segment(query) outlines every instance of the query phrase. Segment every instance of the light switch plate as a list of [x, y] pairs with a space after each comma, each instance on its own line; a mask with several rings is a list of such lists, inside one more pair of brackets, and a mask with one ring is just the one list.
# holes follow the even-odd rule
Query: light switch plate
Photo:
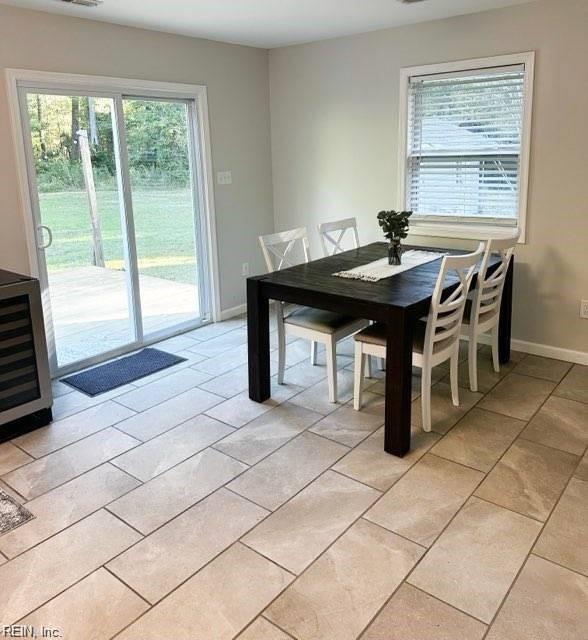
[[217, 181], [219, 185], [225, 185], [232, 184], [232, 172], [230, 171], [218, 171], [217, 174]]

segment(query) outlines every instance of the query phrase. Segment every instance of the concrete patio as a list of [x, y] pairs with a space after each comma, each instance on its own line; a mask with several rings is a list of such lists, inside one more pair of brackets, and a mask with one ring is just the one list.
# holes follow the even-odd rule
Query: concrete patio
[[[51, 305], [59, 365], [62, 366], [121, 347], [133, 340], [132, 318], [129, 311], [125, 271], [89, 266], [49, 273]], [[197, 288], [193, 285], [140, 274], [140, 290], [145, 336], [199, 317], [200, 313]]]

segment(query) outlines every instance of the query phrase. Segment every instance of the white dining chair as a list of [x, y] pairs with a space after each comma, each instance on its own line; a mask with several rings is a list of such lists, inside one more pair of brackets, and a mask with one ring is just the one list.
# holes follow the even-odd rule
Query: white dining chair
[[[317, 227], [323, 251], [323, 256], [328, 257], [346, 251], [344, 241], [347, 245], [347, 237], [351, 237], [351, 248], [359, 249], [360, 243], [356, 217], [352, 217], [319, 224]], [[366, 377], [371, 378], [373, 369], [371, 356], [367, 362]], [[379, 370], [384, 370], [385, 367], [383, 359], [379, 361]], [[316, 358], [316, 343], [313, 347], [314, 358]], [[371, 325], [370, 321], [366, 321], [363, 328]]]
[[[433, 367], [449, 359], [451, 384], [452, 401], [455, 406], [459, 406], [458, 378], [459, 341], [461, 325], [469, 289], [477, 263], [483, 254], [484, 245], [481, 244], [475, 252], [456, 256], [445, 256], [442, 261], [436, 284], [432, 296], [428, 316], [419, 320], [414, 328], [412, 365], [422, 369], [421, 388], [422, 423], [424, 431], [431, 431], [431, 375]], [[374, 324], [355, 335], [354, 409], [360, 410], [362, 405], [362, 395], [364, 360], [366, 355], [386, 358], [386, 327], [381, 324]], [[449, 295], [443, 296], [443, 291], [453, 283], [457, 283]]]
[[[314, 308], [298, 306], [288, 310], [284, 302], [276, 302], [276, 309], [278, 340], [278, 384], [284, 384], [284, 378], [286, 351], [286, 335], [291, 335], [325, 345], [329, 396], [329, 402], [337, 402], [336, 343], [366, 326], [366, 321]], [[301, 259], [305, 262], [310, 262], [309, 247], [306, 228], [299, 228], [258, 237], [267, 267], [270, 272], [293, 266]], [[316, 350], [313, 344], [311, 348], [311, 363], [316, 364]]]
[[[499, 322], [500, 308], [504, 284], [510, 261], [519, 238], [519, 230], [508, 238], [493, 238], [487, 241], [485, 250], [473, 293], [466, 303], [461, 334], [468, 339], [468, 362], [470, 389], [474, 392], [478, 390], [477, 371], [477, 357], [478, 339], [481, 334], [490, 333], [493, 367], [496, 372], [500, 371], [498, 342], [499, 334]], [[497, 267], [489, 271], [489, 263], [492, 256], [498, 256], [500, 260]]]
[[340, 253], [346, 250], [342, 243], [346, 237], [351, 236], [352, 240], [353, 248], [359, 248], [359, 237], [356, 219], [353, 217], [344, 219], [318, 224], [318, 231], [322, 246], [324, 256], [326, 257]]

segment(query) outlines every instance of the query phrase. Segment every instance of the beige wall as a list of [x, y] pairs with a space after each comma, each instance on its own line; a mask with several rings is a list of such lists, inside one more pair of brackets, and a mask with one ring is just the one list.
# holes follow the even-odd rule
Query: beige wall
[[0, 170], [0, 267], [24, 272], [28, 270], [26, 241], [17, 181], [3, 69], [13, 68], [100, 75], [207, 85], [209, 106], [213, 164], [215, 169], [232, 169], [233, 185], [215, 186], [215, 193], [220, 271], [221, 307], [226, 310], [245, 301], [244, 280], [241, 276], [241, 262], [249, 262], [252, 273], [261, 272], [263, 267], [256, 236], [273, 230], [268, 87], [268, 56], [265, 50], [224, 44], [37, 12], [25, 11], [0, 5]]
[[[318, 221], [351, 215], [358, 217], [363, 242], [379, 238], [374, 213], [396, 204], [399, 67], [530, 50], [537, 51], [528, 212], [528, 242], [517, 250], [514, 338], [588, 353], [588, 321], [579, 319], [579, 299], [588, 297], [588, 199], [587, 195], [588, 137], [586, 118], [588, 111], [588, 1], [565, 0], [535, 3], [502, 10], [270, 51], [269, 61], [266, 51], [0, 6], [0, 68], [18, 68], [207, 84], [214, 168], [233, 170], [232, 186], [215, 186], [222, 308], [227, 309], [245, 301], [241, 262], [250, 262], [252, 273], [264, 270], [256, 239], [258, 234], [305, 224], [310, 228], [314, 256], [320, 251], [314, 229]], [[28, 269], [25, 232], [18, 192], [4, 78], [0, 83], [0, 267], [23, 271]], [[271, 103], [271, 158], [269, 117]], [[272, 166], [274, 211], [272, 207]]]
[[319, 250], [315, 228], [318, 221], [353, 215], [359, 219], [362, 242], [379, 238], [374, 214], [382, 208], [393, 208], [397, 201], [397, 156], [399, 71], [400, 67], [533, 50], [536, 54], [536, 67], [526, 244], [517, 249], [513, 338], [588, 353], [588, 320], [579, 319], [579, 300], [588, 297], [588, 2], [584, 0], [561, 0], [557, 2], [538, 2], [511, 8], [270, 51], [270, 81], [275, 230], [306, 224], [311, 232], [314, 256]]

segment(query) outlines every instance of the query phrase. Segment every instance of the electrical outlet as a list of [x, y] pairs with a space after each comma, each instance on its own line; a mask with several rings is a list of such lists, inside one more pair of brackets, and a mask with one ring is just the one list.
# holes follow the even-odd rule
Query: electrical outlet
[[581, 300], [580, 309], [580, 317], [583, 318], [588, 319], [588, 300]]
[[227, 185], [232, 184], [232, 172], [230, 171], [218, 171], [217, 174], [217, 181], [219, 185]]
[[242, 276], [248, 276], [250, 272], [249, 269], [249, 263], [243, 263], [242, 266]]

